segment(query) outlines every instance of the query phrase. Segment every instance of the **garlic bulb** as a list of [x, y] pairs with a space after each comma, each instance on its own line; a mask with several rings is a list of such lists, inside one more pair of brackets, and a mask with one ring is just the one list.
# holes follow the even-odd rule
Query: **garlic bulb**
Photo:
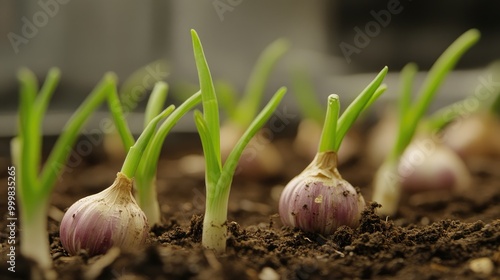
[[401, 181], [401, 185], [404, 190], [408, 192], [417, 192], [431, 190], [444, 190], [461, 191], [466, 189], [472, 184], [472, 179], [469, 170], [461, 158], [452, 150], [448, 147], [442, 144], [427, 138], [421, 138], [413, 141], [406, 149], [399, 162], [398, 170]]
[[126, 177], [123, 173], [119, 172], [113, 184], [108, 188], [96, 194], [81, 199], [72, 205], [65, 214], [61, 222], [60, 229], [60, 236], [61, 242], [66, 251], [72, 255], [76, 254], [81, 250], [86, 250], [90, 256], [101, 254], [105, 253], [111, 247], [115, 246], [125, 249], [131, 249], [138, 248], [145, 243], [149, 230], [148, 222], [145, 215], [136, 202], [131, 192], [133, 184], [133, 180]]
[[479, 158], [487, 158], [489, 157], [496, 158], [500, 157], [500, 120], [494, 115], [490, 113], [477, 113], [466, 117], [458, 119], [453, 123], [446, 127], [443, 134], [443, 142], [448, 146], [455, 151], [466, 161], [470, 161]]
[[332, 234], [339, 226], [344, 225], [355, 227], [359, 224], [361, 214], [365, 207], [365, 202], [363, 196], [349, 183], [343, 179], [337, 170], [337, 156], [335, 152], [325, 152], [323, 153], [318, 153], [310, 165], [300, 174], [289, 182], [283, 191], [280, 198], [279, 205], [279, 213], [283, 224], [293, 227], [296, 227], [308, 232], [315, 232], [327, 235]]

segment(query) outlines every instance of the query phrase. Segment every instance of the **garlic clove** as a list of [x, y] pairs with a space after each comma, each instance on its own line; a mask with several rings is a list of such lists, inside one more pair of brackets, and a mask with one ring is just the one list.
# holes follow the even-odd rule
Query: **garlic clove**
[[81, 199], [72, 205], [66, 212], [61, 222], [60, 229], [60, 234], [61, 242], [66, 251], [72, 255], [78, 254], [79, 250], [85, 250], [91, 256], [105, 253], [109, 249], [114, 246], [128, 250], [135, 249], [145, 244], [148, 235], [149, 229], [148, 223], [145, 215], [136, 202], [131, 192], [133, 184], [133, 180], [128, 178], [123, 174], [119, 172], [113, 184], [108, 188], [96, 194]]
[[279, 205], [279, 213], [282, 221], [286, 226], [296, 227], [308, 232], [315, 232], [327, 235], [332, 234], [339, 226], [344, 225], [352, 227], [357, 227], [361, 218], [361, 214], [365, 207], [365, 202], [363, 196], [349, 183], [342, 179], [336, 168], [336, 154], [332, 152], [318, 154], [310, 165], [299, 175], [290, 181], [284, 189], [281, 195]]

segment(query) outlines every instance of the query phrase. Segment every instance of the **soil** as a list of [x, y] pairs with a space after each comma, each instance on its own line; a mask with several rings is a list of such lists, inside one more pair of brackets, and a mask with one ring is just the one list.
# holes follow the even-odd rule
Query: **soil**
[[[474, 184], [466, 193], [457, 194], [430, 192], [404, 196], [400, 210], [395, 217], [381, 218], [376, 214], [377, 203], [369, 202], [358, 228], [341, 227], [331, 236], [306, 233], [282, 226], [277, 210], [279, 194], [285, 184], [308, 164], [307, 160], [298, 157], [292, 153], [290, 137], [283, 137], [274, 141], [286, 157], [287, 171], [274, 178], [258, 181], [237, 177], [233, 183], [229, 206], [227, 252], [219, 256], [201, 246], [201, 234], [204, 206], [204, 175], [199, 172], [186, 172], [180, 163], [181, 158], [189, 153], [202, 154], [198, 138], [195, 134], [178, 134], [167, 137], [166, 152], [159, 163], [158, 190], [163, 220], [162, 224], [151, 229], [148, 245], [142, 250], [132, 252], [113, 250], [104, 255], [89, 257], [83, 253], [77, 256], [69, 256], [62, 247], [58, 235], [58, 221], [49, 218], [49, 235], [52, 255], [58, 279], [212, 279], [391, 279], [500, 279], [500, 186], [499, 161], [494, 168], [473, 168]], [[57, 185], [52, 198], [52, 205], [63, 211], [82, 197], [98, 192], [111, 184], [121, 165], [103, 156], [103, 151], [97, 149], [75, 168], [67, 171]], [[0, 202], [1, 249], [0, 279], [28, 279], [34, 267], [17, 253], [16, 273], [8, 272], [5, 258], [7, 253], [6, 198]], [[360, 188], [367, 202], [371, 196], [371, 180], [375, 169], [365, 164], [362, 154], [339, 167], [342, 177]], [[8, 160], [2, 159], [0, 186], [6, 186]], [[6, 197], [6, 188], [2, 187], [0, 197]]]

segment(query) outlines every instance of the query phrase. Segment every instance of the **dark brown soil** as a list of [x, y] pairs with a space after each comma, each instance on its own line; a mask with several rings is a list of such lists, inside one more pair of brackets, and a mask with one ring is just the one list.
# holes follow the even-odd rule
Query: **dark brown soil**
[[[58, 235], [58, 222], [49, 219], [50, 240], [55, 267], [60, 279], [316, 279], [500, 279], [500, 175], [493, 170], [500, 170], [499, 162], [489, 171], [475, 170], [473, 187], [464, 194], [455, 194], [431, 192], [404, 196], [398, 215], [381, 220], [376, 214], [377, 204], [372, 202], [364, 213], [361, 224], [357, 229], [341, 227], [332, 236], [321, 236], [283, 227], [277, 213], [277, 200], [283, 186], [308, 163], [290, 154], [291, 144], [286, 138], [275, 141], [282, 151], [287, 151], [287, 171], [279, 177], [259, 182], [237, 177], [232, 186], [229, 208], [229, 234], [226, 254], [218, 255], [201, 247], [202, 216], [204, 209], [204, 183], [202, 174], [184, 174], [177, 160], [184, 154], [190, 152], [200, 153], [197, 135], [179, 135], [177, 139], [169, 136], [167, 147], [184, 143], [191, 149], [171, 151], [161, 159], [158, 185], [159, 199], [162, 205], [163, 224], [152, 228], [148, 245], [144, 250], [133, 252], [109, 251], [106, 255], [89, 258], [84, 254], [69, 257], [61, 246]], [[67, 172], [56, 188], [51, 203], [63, 211], [78, 199], [101, 190], [112, 183], [120, 166], [101, 157], [102, 151], [97, 151], [71, 172]], [[2, 217], [0, 279], [30, 279], [30, 263], [19, 256], [16, 260], [16, 273], [8, 272], [5, 259], [7, 231], [5, 227], [5, 188], [1, 187], [0, 213]], [[363, 164], [363, 159], [359, 157], [338, 168], [344, 178], [359, 187], [367, 200], [371, 197], [370, 185], [374, 169]], [[475, 266], [494, 265], [491, 271], [482, 274]], [[1, 170], [3, 177], [9, 161], [3, 160]], [[2, 177], [0, 184], [6, 186], [6, 179]]]

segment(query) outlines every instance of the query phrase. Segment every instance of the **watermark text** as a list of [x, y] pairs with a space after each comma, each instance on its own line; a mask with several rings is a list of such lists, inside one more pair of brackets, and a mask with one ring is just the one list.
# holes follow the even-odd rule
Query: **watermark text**
[[7, 244], [8, 244], [7, 257], [8, 270], [11, 272], [15, 272], [16, 262], [16, 230], [17, 226], [16, 203], [16, 168], [13, 166], [9, 166], [7, 172], [8, 170], [7, 185], [7, 227], [8, 231]]

